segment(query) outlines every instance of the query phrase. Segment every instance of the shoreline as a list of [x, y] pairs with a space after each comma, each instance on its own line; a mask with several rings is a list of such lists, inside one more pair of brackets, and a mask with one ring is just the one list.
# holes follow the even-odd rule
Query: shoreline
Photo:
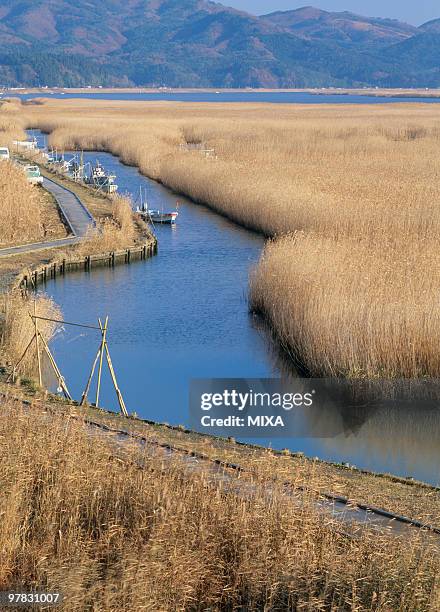
[[[152, 233], [147, 239], [140, 243], [135, 242], [130, 246], [124, 249], [116, 249], [108, 252], [96, 253], [75, 256], [71, 251], [71, 247], [63, 248], [63, 245], [50, 247], [51, 243], [49, 240], [47, 249], [41, 248], [37, 250], [24, 250], [24, 252], [5, 256], [8, 260], [13, 262], [14, 258], [19, 259], [21, 255], [28, 255], [54, 253], [54, 257], [45, 263], [40, 260], [33, 265], [28, 265], [16, 272], [15, 277], [5, 285], [0, 284], [3, 293], [22, 289], [26, 291], [42, 282], [60, 275], [64, 276], [68, 272], [80, 269], [88, 271], [93, 267], [102, 266], [112, 267], [122, 263], [128, 264], [132, 261], [148, 259], [157, 253], [158, 245], [157, 239]], [[39, 164], [44, 176], [66, 188], [65, 183], [69, 184], [72, 192], [77, 196], [83, 207], [85, 206], [81, 199], [77, 194], [75, 188], [82, 188], [88, 191], [91, 198], [99, 196], [84, 185], [79, 185], [65, 176], [59, 177], [57, 173], [49, 171], [43, 164]], [[64, 222], [65, 214], [57, 202], [56, 206]], [[35, 243], [31, 242], [18, 246], [29, 247]], [[73, 234], [68, 234], [67, 240], [76, 238]], [[61, 259], [56, 256], [60, 249], [62, 254]], [[16, 247], [18, 245], [8, 245], [7, 249]], [[3, 275], [0, 269], [0, 280]]]
[[[176, 189], [173, 184], [162, 177], [149, 173], [133, 160], [133, 162], [125, 160], [123, 155], [103, 143], [100, 151], [116, 157], [124, 166], [135, 168], [141, 175], [162, 185], [178, 196], [182, 196], [188, 198], [196, 204], [205, 207], [240, 227], [263, 237], [265, 242], [260, 259], [264, 256], [265, 248], [271, 243], [276, 244], [277, 240], [282, 239], [284, 234], [270, 233], [266, 232], [256, 224], [248, 223], [237, 214], [232, 211], [225, 210], [220, 206], [198, 197], [185, 190]], [[321, 375], [314, 373], [303, 358], [304, 353], [299, 350], [295, 345], [287, 340], [277, 325], [275, 318], [268, 308], [264, 307], [260, 300], [252, 297], [251, 275], [248, 279], [248, 299], [249, 311], [259, 315], [267, 326], [270, 333], [290, 365], [306, 377]], [[56, 130], [49, 131], [43, 130], [39, 127], [26, 126], [26, 130], [38, 130], [49, 136]], [[342, 373], [341, 378], [347, 379], [351, 377], [351, 373]], [[87, 146], [82, 149], [90, 153], [96, 150]], [[365, 373], [359, 372], [358, 377], [363, 378]], [[397, 379], [401, 376], [396, 375]]]
[[50, 87], [46, 88], [24, 88], [3, 89], [3, 95], [10, 98], [15, 95], [42, 94], [42, 96], [62, 93], [69, 94], [137, 94], [195, 94], [200, 93], [221, 94], [253, 94], [276, 93], [307, 94], [321, 96], [345, 95], [358, 96], [413, 98], [440, 98], [440, 89], [428, 89], [418, 88], [414, 89], [402, 88], [335, 88], [279, 88], [275, 89], [265, 88], [188, 88], [184, 87], [180, 88], [131, 87], [125, 88], [88, 87], [74, 88]]
[[[276, 341], [278, 347], [289, 360], [290, 363], [296, 367], [300, 367], [302, 372], [305, 376], [309, 376], [306, 368], [299, 355], [296, 355], [296, 362], [292, 357], [289, 347], [286, 346], [272, 321], [269, 313], [257, 307], [251, 302], [249, 302], [250, 310], [259, 314], [264, 321], [273, 337]], [[404, 484], [416, 484], [425, 485], [432, 490], [440, 491], [435, 485], [408, 477], [407, 478], [393, 474], [379, 473], [369, 470], [364, 470], [360, 468], [346, 467], [341, 463], [334, 462], [323, 460], [318, 460], [326, 465], [332, 465], [349, 471], [354, 469], [360, 473], [381, 477], [385, 477]], [[193, 200], [197, 204], [205, 207], [245, 229], [258, 234], [269, 240], [274, 237], [266, 234], [262, 231], [239, 222], [231, 215], [201, 200]], [[120, 156], [115, 153], [109, 148], [103, 148], [103, 152], [105, 152], [116, 157], [121, 163], [129, 167], [136, 168], [139, 173], [173, 191], [177, 195], [181, 195], [193, 199], [189, 194], [182, 192], [176, 192], [164, 181], [149, 176], [143, 172], [139, 166], [125, 162]], [[37, 271], [38, 282], [45, 282], [45, 280], [62, 273], [63, 261], [56, 263], [54, 272], [50, 266], [44, 266]], [[73, 269], [87, 271], [88, 269], [87, 256], [76, 259], [72, 264]], [[110, 254], [94, 255], [98, 266], [101, 261], [104, 266], [112, 265]], [[22, 275], [20, 278], [20, 283], [28, 284], [29, 275]], [[129, 263], [126, 258], [126, 252], [120, 252], [119, 257], [121, 261], [125, 258], [125, 263]], [[141, 423], [150, 421], [140, 419]], [[257, 445], [254, 448], [265, 448]], [[250, 446], [244, 442], [243, 446]], [[156, 424], [154, 421], [149, 424]], [[309, 460], [314, 461], [310, 456]], [[69, 181], [64, 176], [64, 180]], [[172, 429], [178, 429], [170, 427]]]

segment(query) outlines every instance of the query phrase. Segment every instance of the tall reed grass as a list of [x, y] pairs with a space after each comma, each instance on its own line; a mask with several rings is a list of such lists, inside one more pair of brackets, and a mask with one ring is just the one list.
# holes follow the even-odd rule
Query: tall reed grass
[[26, 136], [21, 115], [22, 111], [22, 105], [20, 99], [16, 98], [8, 98], [0, 101], [0, 146], [13, 148], [13, 140], [24, 140]]
[[117, 195], [112, 197], [112, 202], [111, 215], [104, 218], [97, 228], [91, 229], [85, 239], [76, 247], [75, 252], [84, 255], [89, 255], [92, 253], [102, 253], [119, 250], [131, 246], [136, 236], [136, 229], [131, 201], [125, 197]]
[[[52, 299], [44, 295], [23, 297], [19, 292], [11, 292], [0, 295], [0, 336], [2, 348], [9, 362], [14, 365], [20, 360], [36, 331], [32, 317], [36, 309], [37, 316], [49, 319], [61, 319], [61, 313], [59, 308]], [[38, 370], [36, 347], [32, 346], [17, 370], [17, 374], [34, 377]], [[57, 328], [57, 324], [50, 321], [39, 320], [38, 325], [39, 330], [48, 344], [51, 340]], [[41, 347], [42, 362], [47, 364], [44, 352]]]
[[[440, 271], [436, 243], [440, 229], [439, 110], [436, 105], [402, 105], [349, 106], [219, 105], [77, 101], [52, 101], [23, 109], [24, 122], [51, 132], [51, 143], [60, 148], [104, 149], [120, 156], [123, 162], [139, 166], [141, 171], [240, 223], [276, 238], [303, 231], [302, 239], [283, 238], [270, 244], [252, 280], [251, 299], [253, 307], [264, 312], [286, 345], [315, 375], [391, 376], [439, 375], [438, 340], [440, 332], [436, 297], [440, 290]], [[205, 157], [202, 149], [214, 149], [215, 157]]]
[[10, 244], [19, 244], [41, 238], [43, 234], [40, 205], [40, 197], [37, 188], [28, 183], [23, 171], [8, 161], [1, 161], [0, 166], [0, 247]]
[[17, 586], [63, 591], [65, 610], [288, 610], [425, 611], [438, 609], [440, 592], [438, 582], [439, 560], [428, 541], [413, 535], [406, 539], [365, 531], [353, 539], [340, 532], [340, 525], [316, 510], [314, 503], [305, 493], [297, 503], [287, 496], [283, 488], [266, 479], [264, 468], [247, 482], [244, 476], [239, 488], [212, 479], [211, 473], [201, 466], [194, 471], [184, 459], [115, 442], [92, 434], [82, 425], [64, 417], [22, 411], [17, 404], [2, 404], [0, 423], [0, 516], [0, 589]]

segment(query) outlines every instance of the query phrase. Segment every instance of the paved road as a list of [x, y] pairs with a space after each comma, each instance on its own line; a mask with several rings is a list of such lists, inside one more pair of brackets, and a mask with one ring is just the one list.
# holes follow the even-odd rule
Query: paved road
[[28, 244], [0, 249], [0, 257], [5, 257], [23, 253], [30, 253], [36, 251], [73, 245], [81, 241], [84, 237], [90, 227], [95, 227], [96, 223], [91, 214], [75, 193], [48, 178], [44, 178], [43, 187], [54, 196], [70, 229], [72, 236], [64, 239]]

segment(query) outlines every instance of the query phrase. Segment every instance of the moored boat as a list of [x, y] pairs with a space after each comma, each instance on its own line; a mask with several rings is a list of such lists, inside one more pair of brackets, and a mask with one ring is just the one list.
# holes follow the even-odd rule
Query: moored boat
[[115, 183], [116, 176], [111, 174], [107, 174], [105, 170], [97, 159], [95, 166], [92, 167], [89, 175], [84, 177], [84, 182], [89, 185], [96, 189], [104, 192], [109, 194], [114, 193], [118, 190], [118, 186]]
[[173, 211], [164, 212], [163, 210], [159, 210], [149, 209], [147, 200], [143, 198], [142, 193], [142, 189], [140, 189], [140, 206], [137, 207], [136, 212], [145, 220], [153, 224], [165, 224], [174, 225], [176, 221], [179, 214], [177, 210]]
[[148, 210], [143, 213], [143, 215], [147, 216], [149, 220], [153, 223], [168, 224], [175, 224], [179, 213], [177, 211], [169, 212], [164, 212], [157, 210]]

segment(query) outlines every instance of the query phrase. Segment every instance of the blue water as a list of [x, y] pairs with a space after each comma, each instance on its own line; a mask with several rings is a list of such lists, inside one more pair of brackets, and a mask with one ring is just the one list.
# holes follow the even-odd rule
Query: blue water
[[341, 95], [333, 94], [319, 95], [303, 92], [233, 92], [223, 91], [219, 93], [211, 92], [172, 92], [142, 93], [59, 93], [42, 93], [22, 94], [18, 91], [13, 91], [6, 94], [20, 97], [24, 100], [44, 97], [62, 99], [86, 98], [91, 99], [136, 101], [157, 101], [162, 100], [178, 102], [200, 102], [217, 103], [232, 102], [294, 104], [381, 104], [401, 102], [432, 103], [440, 103], [440, 98], [425, 97], [382, 97], [345, 94]]
[[[189, 381], [194, 378], [225, 378], [294, 377], [297, 373], [286, 364], [285, 358], [260, 319], [248, 313], [247, 291], [250, 268], [258, 261], [264, 244], [261, 236], [243, 229], [206, 208], [174, 194], [162, 186], [140, 175], [135, 168], [124, 166], [112, 155], [100, 153], [85, 153], [85, 162], [92, 162], [98, 157], [105, 167], [116, 174], [121, 193], [130, 193], [136, 200], [140, 188], [145, 191], [151, 207], [171, 209], [179, 202], [180, 215], [176, 227], [156, 227], [159, 244], [159, 254], [150, 260], [117, 267], [92, 269], [90, 273], [78, 272], [48, 283], [45, 290], [61, 306], [65, 320], [95, 325], [98, 317], [109, 316], [109, 345], [113, 362], [128, 409], [144, 418], [175, 424], [188, 424], [188, 397]], [[436, 484], [440, 482], [440, 420], [436, 412], [382, 411], [362, 415], [360, 422], [346, 414], [343, 418], [344, 431], [334, 438], [314, 439], [306, 434], [294, 439], [261, 440], [257, 442], [279, 448], [285, 447], [327, 460], [348, 462], [364, 468], [415, 477]], [[51, 345], [74, 398], [80, 398], [100, 340], [98, 332], [67, 327], [57, 335]], [[118, 406], [109, 377], [106, 372], [100, 404], [116, 410]], [[341, 420], [341, 414], [319, 415], [329, 420], [329, 428]], [[306, 419], [305, 432], [316, 424]], [[40, 144], [44, 139], [37, 133]]]

